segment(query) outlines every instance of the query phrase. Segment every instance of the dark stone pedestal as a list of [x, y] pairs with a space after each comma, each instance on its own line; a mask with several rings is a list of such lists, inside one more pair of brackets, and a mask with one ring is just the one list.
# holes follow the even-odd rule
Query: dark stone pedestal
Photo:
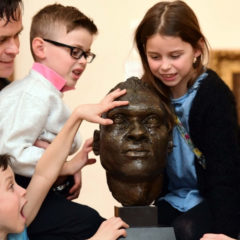
[[127, 229], [127, 238], [121, 237], [117, 240], [176, 240], [174, 231], [172, 227], [130, 227], [131, 228]]
[[116, 218], [117, 217], [121, 217], [121, 219], [128, 223], [131, 227], [147, 227], [152, 226], [150, 227], [157, 226], [158, 226], [158, 216], [157, 207], [153, 206], [140, 206], [120, 207], [116, 207], [115, 205], [114, 210]]
[[115, 216], [120, 217], [127, 223], [131, 226], [127, 231], [127, 238], [122, 237], [118, 239], [135, 240], [176, 240], [175, 236], [174, 231], [172, 227], [164, 227], [158, 226], [158, 221], [157, 217], [158, 215], [157, 211], [157, 207], [153, 206], [141, 206], [121, 207], [116, 207], [116, 205], [114, 209], [115, 213]]

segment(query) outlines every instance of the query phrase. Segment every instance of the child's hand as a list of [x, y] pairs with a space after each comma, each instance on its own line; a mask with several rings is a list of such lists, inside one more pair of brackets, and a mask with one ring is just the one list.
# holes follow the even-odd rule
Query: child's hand
[[204, 234], [202, 238], [199, 240], [236, 240], [234, 239], [229, 237], [223, 234], [212, 234], [208, 233], [210, 234]]
[[66, 161], [61, 171], [60, 175], [63, 176], [69, 175], [73, 175], [81, 170], [84, 166], [93, 164], [97, 161], [96, 160], [95, 158], [89, 158], [88, 155], [89, 152], [93, 150], [92, 149], [93, 138], [88, 138], [84, 143], [82, 148], [70, 161]]
[[92, 237], [88, 240], [115, 240], [122, 236], [126, 237], [127, 235], [126, 230], [123, 228], [127, 228], [130, 226], [124, 222], [121, 218], [117, 217], [113, 217], [103, 222], [100, 226], [98, 230], [93, 237]]
[[71, 166], [72, 171], [72, 175], [73, 175], [84, 167], [84, 166], [93, 164], [97, 161], [96, 160], [95, 158], [89, 158], [88, 155], [91, 150], [92, 152], [92, 147], [93, 139], [92, 137], [88, 139], [84, 142], [82, 149], [74, 156], [72, 160], [68, 162]]
[[97, 123], [104, 125], [112, 124], [114, 122], [110, 119], [105, 119], [101, 117], [101, 114], [111, 109], [119, 106], [128, 105], [129, 101], [113, 101], [117, 98], [126, 93], [126, 89], [123, 90], [117, 89], [116, 90], [110, 93], [106, 96], [103, 99], [100, 103], [96, 104], [89, 104], [81, 105], [74, 111], [77, 111], [79, 117], [90, 122]]
[[79, 171], [73, 175], [74, 181], [74, 185], [70, 188], [67, 198], [69, 200], [73, 200], [77, 198], [79, 197], [77, 196], [79, 196], [82, 185], [82, 177], [81, 170]]
[[36, 140], [33, 146], [40, 148], [41, 148], [45, 149], [49, 146], [50, 142], [42, 140]]

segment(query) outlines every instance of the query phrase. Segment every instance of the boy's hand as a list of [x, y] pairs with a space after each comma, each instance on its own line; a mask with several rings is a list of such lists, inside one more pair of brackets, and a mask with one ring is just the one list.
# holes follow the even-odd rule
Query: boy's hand
[[96, 159], [88, 157], [88, 153], [93, 150], [92, 149], [93, 138], [90, 138], [85, 141], [83, 146], [81, 150], [76, 154], [72, 160], [67, 163], [70, 165], [71, 165], [72, 173], [74, 175], [74, 179], [75, 183], [74, 184], [69, 191], [69, 195], [68, 195], [67, 199], [70, 200], [76, 199], [79, 195], [82, 184], [81, 175], [81, 170], [84, 166], [94, 164], [96, 161]]
[[234, 239], [229, 237], [223, 234], [215, 234], [207, 233], [209, 234], [204, 234], [202, 238], [199, 240], [236, 240]]
[[89, 138], [84, 142], [83, 146], [79, 152], [75, 155], [69, 163], [73, 172], [71, 173], [73, 174], [77, 172], [83, 168], [84, 166], [93, 164], [97, 161], [96, 160], [95, 158], [89, 158], [88, 156], [89, 152], [93, 151], [92, 150], [93, 138], [92, 136], [91, 138]]
[[121, 218], [117, 217], [113, 217], [103, 222], [100, 226], [98, 230], [93, 237], [92, 237], [88, 240], [115, 240], [122, 236], [126, 237], [127, 235], [125, 228], [128, 228], [129, 226], [128, 224], [124, 222]]
[[82, 179], [81, 170], [79, 171], [73, 175], [74, 177], [74, 184], [69, 191], [69, 195], [67, 197], [68, 200], [73, 200], [77, 198], [79, 197], [77, 196], [79, 196], [82, 184]]
[[112, 124], [114, 122], [110, 119], [105, 119], [101, 117], [101, 115], [111, 109], [120, 106], [127, 105], [130, 103], [127, 101], [113, 101], [117, 98], [125, 94], [126, 93], [126, 89], [123, 90], [117, 89], [116, 90], [110, 93], [106, 96], [103, 99], [100, 103], [96, 104], [89, 104], [81, 105], [74, 111], [77, 111], [80, 118], [81, 118], [90, 122], [97, 123], [104, 125]]

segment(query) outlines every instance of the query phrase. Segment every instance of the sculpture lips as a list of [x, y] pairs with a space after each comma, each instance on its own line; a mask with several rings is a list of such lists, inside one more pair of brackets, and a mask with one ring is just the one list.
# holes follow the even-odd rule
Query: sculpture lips
[[133, 149], [135, 150], [129, 150], [125, 152], [125, 155], [129, 157], [145, 157], [147, 156], [149, 152], [145, 150], [137, 150]]

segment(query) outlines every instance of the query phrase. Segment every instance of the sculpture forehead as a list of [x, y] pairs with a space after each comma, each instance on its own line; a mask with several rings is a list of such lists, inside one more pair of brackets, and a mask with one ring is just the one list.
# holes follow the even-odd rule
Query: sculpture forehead
[[125, 114], [129, 114], [129, 116], [138, 112], [142, 114], [144, 113], [145, 115], [151, 113], [149, 112], [154, 112], [159, 115], [163, 117], [167, 114], [163, 105], [162, 104], [161, 100], [158, 95], [154, 92], [147, 88], [139, 89], [134, 89], [130, 88], [129, 90], [127, 87], [127, 93], [124, 95], [118, 98], [117, 100], [127, 100], [129, 101], [129, 105], [116, 107], [117, 108], [112, 109], [106, 113], [109, 117], [113, 114], [114, 114], [120, 111], [125, 111]]
[[138, 104], [143, 102], [147, 104], [152, 105], [153, 103], [160, 106], [161, 104], [160, 98], [159, 98], [157, 94], [153, 92], [149, 89], [145, 88], [147, 89], [127, 89], [127, 93], [124, 95], [118, 98], [118, 100], [128, 100], [130, 105], [134, 103], [138, 103]]

